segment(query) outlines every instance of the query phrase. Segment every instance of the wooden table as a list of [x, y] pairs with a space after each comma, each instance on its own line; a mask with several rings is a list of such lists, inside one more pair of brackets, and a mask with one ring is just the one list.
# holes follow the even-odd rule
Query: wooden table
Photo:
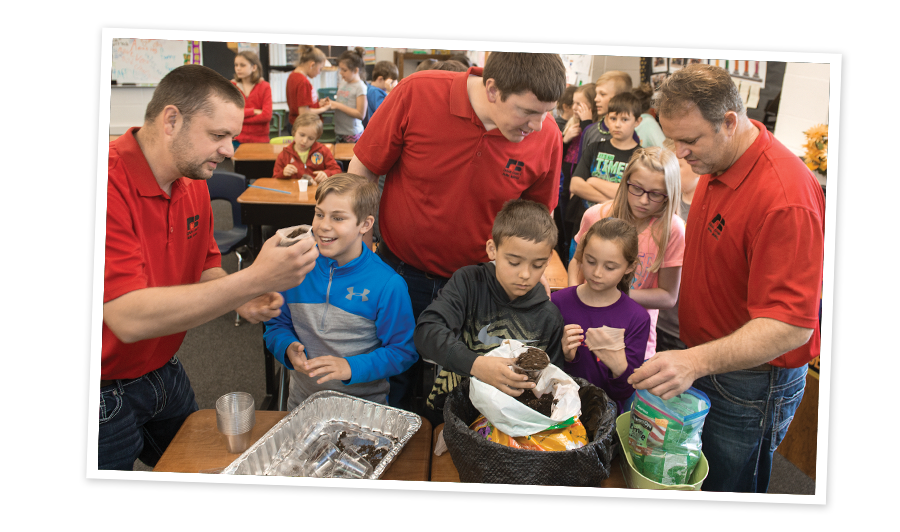
[[244, 175], [248, 181], [264, 177], [271, 177], [273, 174], [275, 161], [285, 146], [284, 144], [256, 143], [243, 143], [239, 145], [232, 158], [234, 165], [235, 172]]
[[[240, 457], [240, 454], [227, 453], [224, 437], [217, 431], [215, 409], [198, 410], [188, 417], [160, 459], [153, 471], [195, 473], [206, 470], [224, 468]], [[432, 444], [431, 438], [432, 428], [429, 422], [423, 418], [421, 427], [406, 444], [401, 452], [382, 474], [381, 479], [396, 480], [428, 481], [429, 475]], [[256, 423], [252, 431], [252, 438], [254, 443], [289, 413], [282, 411], [256, 411]]]
[[[440, 424], [434, 430], [432, 440], [431, 473], [430, 480], [436, 482], [460, 482], [459, 474], [448, 451], [439, 456], [434, 455], [434, 447], [438, 441], [438, 437], [443, 430], [445, 424]], [[613, 459], [610, 477], [601, 482], [600, 488], [627, 488], [622, 470], [618, 459]]]
[[353, 151], [356, 143], [338, 143], [334, 145], [333, 154], [336, 160], [341, 161], [348, 161], [352, 160], [354, 153]]
[[553, 250], [553, 253], [544, 274], [550, 285], [551, 291], [556, 291], [568, 287], [568, 274], [556, 250]]

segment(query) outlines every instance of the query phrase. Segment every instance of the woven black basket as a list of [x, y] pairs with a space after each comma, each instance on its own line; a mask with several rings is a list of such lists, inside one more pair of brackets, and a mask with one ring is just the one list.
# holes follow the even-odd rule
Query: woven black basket
[[603, 390], [580, 378], [575, 378], [582, 404], [581, 420], [587, 431], [589, 444], [581, 448], [564, 451], [539, 451], [510, 448], [487, 440], [468, 427], [480, 414], [469, 399], [469, 379], [465, 379], [448, 396], [443, 410], [445, 421], [443, 436], [462, 482], [562, 486], [589, 486], [598, 487], [603, 480], [609, 477], [611, 464], [614, 454], [616, 406]]

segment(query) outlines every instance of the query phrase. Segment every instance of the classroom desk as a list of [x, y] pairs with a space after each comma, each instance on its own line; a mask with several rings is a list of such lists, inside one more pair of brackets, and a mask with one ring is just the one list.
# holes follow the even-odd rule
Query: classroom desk
[[244, 175], [248, 181], [264, 177], [271, 177], [273, 173], [275, 160], [284, 148], [285, 144], [255, 143], [242, 143], [238, 147], [232, 157], [234, 168], [236, 173]]
[[[249, 180], [273, 176], [276, 159], [287, 144], [255, 143], [244, 143], [239, 145], [232, 158], [234, 164], [235, 172], [244, 175]], [[323, 143], [333, 154], [338, 161], [350, 161], [353, 156], [353, 144], [339, 144]]]
[[554, 249], [549, 263], [544, 273], [552, 291], [556, 291], [568, 287], [568, 275], [564, 266], [556, 250]]
[[346, 162], [352, 160], [354, 153], [353, 151], [356, 143], [338, 143], [334, 145], [333, 154], [336, 160]]
[[[217, 430], [215, 409], [204, 409], [193, 413], [185, 421], [155, 467], [153, 471], [189, 473], [197, 473], [205, 470], [225, 468], [241, 456], [227, 452], [224, 438]], [[383, 473], [381, 479], [398, 480], [427, 481], [429, 476], [432, 443], [431, 439], [432, 428], [429, 422], [423, 418], [421, 427], [406, 444], [401, 452]], [[282, 411], [256, 411], [256, 423], [252, 431], [252, 438], [254, 442], [258, 440], [279, 421], [289, 413]]]
[[[439, 456], [434, 455], [434, 447], [438, 441], [438, 437], [443, 430], [444, 424], [442, 423], [435, 428], [432, 439], [431, 464], [431, 473], [430, 480], [434, 482], [460, 482], [459, 474], [448, 451]], [[622, 470], [618, 459], [613, 459], [610, 477], [601, 482], [600, 488], [627, 488]]]

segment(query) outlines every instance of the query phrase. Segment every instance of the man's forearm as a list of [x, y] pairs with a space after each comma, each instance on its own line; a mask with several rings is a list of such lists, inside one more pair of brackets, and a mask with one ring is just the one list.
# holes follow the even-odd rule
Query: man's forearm
[[204, 270], [199, 283], [178, 286], [146, 288], [130, 292], [104, 304], [103, 309], [104, 322], [118, 338], [127, 343], [164, 336], [185, 331], [214, 319], [236, 308], [264, 292], [255, 287], [260, 285], [252, 280], [253, 273], [246, 269], [229, 276], [220, 268]]
[[795, 326], [771, 318], [757, 318], [751, 320], [732, 334], [688, 350], [700, 376], [723, 373], [751, 368], [767, 363], [787, 352], [804, 345], [811, 337], [813, 330]]
[[366, 178], [371, 182], [377, 182], [379, 176], [375, 174], [371, 171], [354, 155], [348, 166], [347, 172], [349, 173], [358, 175]]

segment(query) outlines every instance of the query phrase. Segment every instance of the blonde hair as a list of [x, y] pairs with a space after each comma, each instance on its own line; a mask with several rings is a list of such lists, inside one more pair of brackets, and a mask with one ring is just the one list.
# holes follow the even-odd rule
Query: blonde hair
[[311, 112], [303, 112], [298, 115], [293, 124], [291, 134], [292, 136], [296, 135], [297, 131], [301, 127], [306, 127], [311, 126], [315, 127], [317, 134], [317, 139], [321, 136], [324, 130], [323, 123], [319, 116]]
[[631, 77], [627, 72], [616, 70], [612, 70], [604, 73], [594, 83], [598, 85], [612, 81], [613, 83], [615, 95], [628, 91], [631, 91], [633, 86]]
[[630, 159], [624, 172], [615, 197], [612, 204], [611, 216], [622, 219], [633, 225], [637, 226], [637, 220], [632, 213], [628, 200], [628, 181], [633, 173], [640, 167], [663, 174], [666, 187], [667, 198], [665, 207], [660, 215], [660, 223], [655, 224], [651, 235], [659, 249], [657, 256], [649, 268], [649, 272], [656, 272], [660, 269], [668, 242], [672, 218], [679, 213], [681, 200], [681, 190], [680, 169], [677, 158], [673, 152], [658, 146], [637, 149]]
[[347, 173], [339, 173], [328, 178], [322, 185], [318, 186], [315, 196], [317, 206], [330, 194], [345, 195], [350, 197], [354, 214], [357, 218], [357, 225], [362, 224], [368, 216], [375, 216], [379, 202], [378, 185], [359, 175]]

